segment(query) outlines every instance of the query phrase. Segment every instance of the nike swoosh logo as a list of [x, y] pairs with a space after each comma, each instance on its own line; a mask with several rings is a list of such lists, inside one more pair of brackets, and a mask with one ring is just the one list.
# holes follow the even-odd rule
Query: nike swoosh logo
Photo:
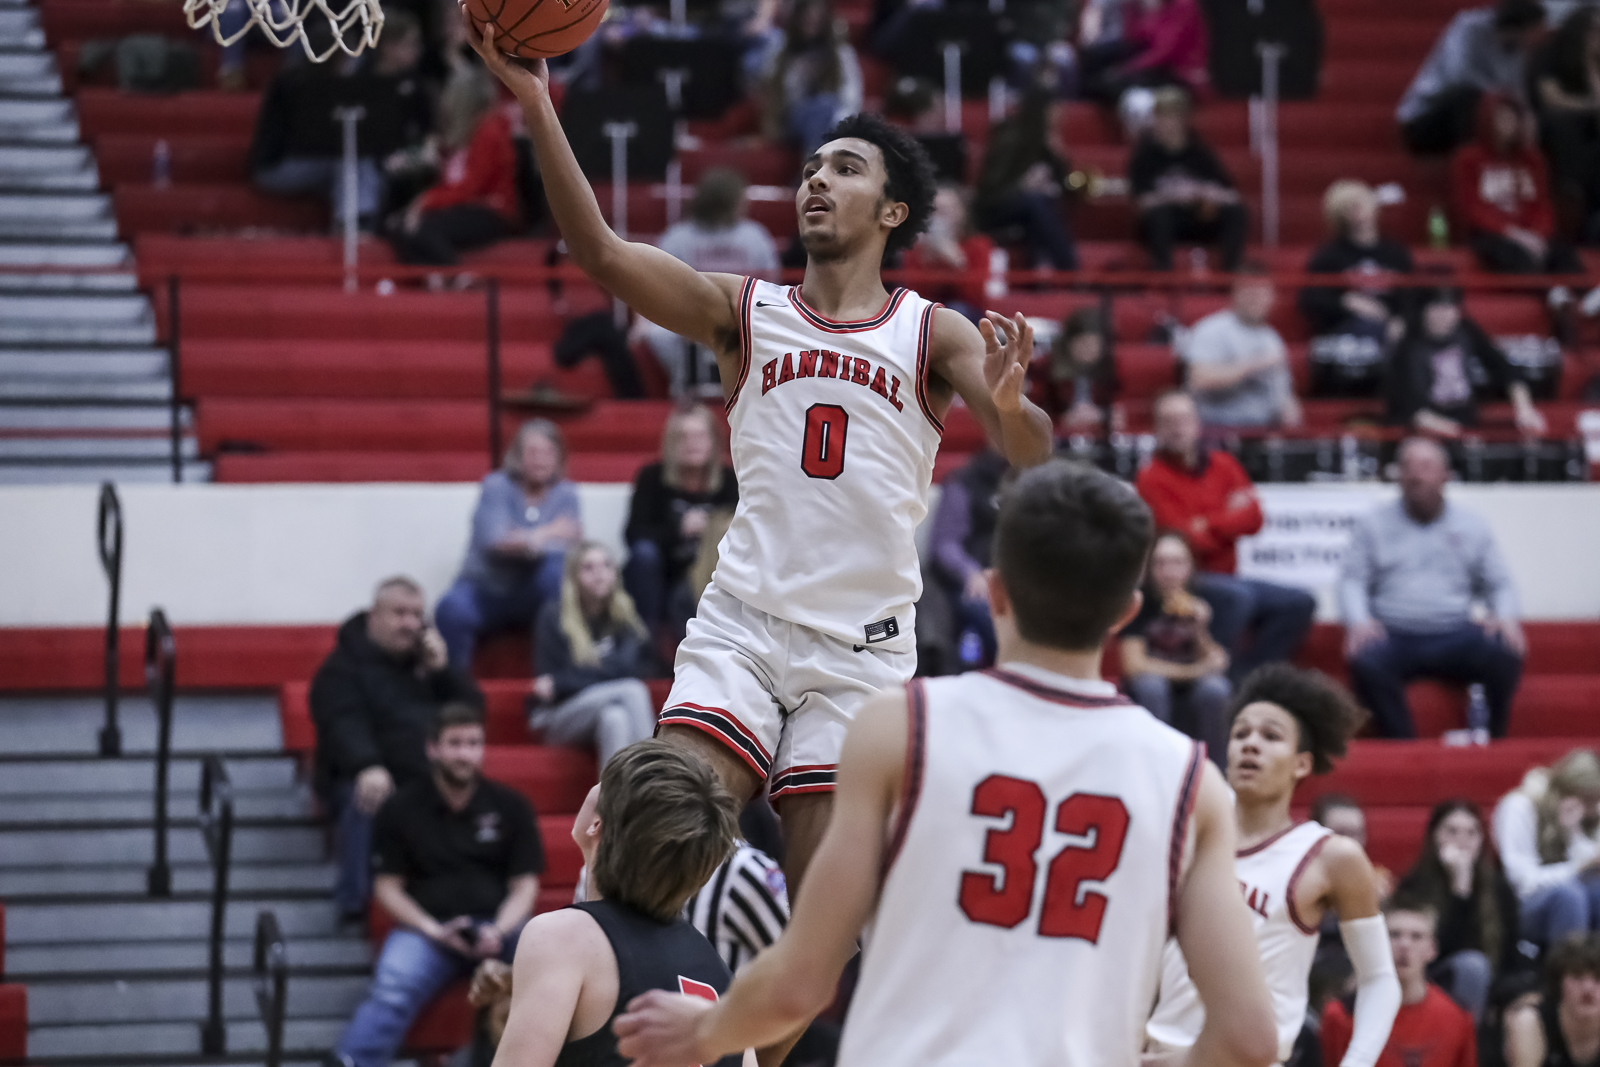
[[766, 303], [757, 301], [755, 306], [759, 308], [766, 307], [788, 307], [789, 305], [782, 303]]

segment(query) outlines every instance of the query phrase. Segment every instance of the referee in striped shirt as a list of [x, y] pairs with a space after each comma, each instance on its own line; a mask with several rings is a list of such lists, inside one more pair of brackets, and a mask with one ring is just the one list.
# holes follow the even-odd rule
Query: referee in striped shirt
[[788, 921], [789, 909], [784, 875], [778, 863], [748, 842], [740, 840], [731, 856], [720, 866], [701, 890], [686, 906], [685, 915], [708, 939], [733, 973], [778, 939]]

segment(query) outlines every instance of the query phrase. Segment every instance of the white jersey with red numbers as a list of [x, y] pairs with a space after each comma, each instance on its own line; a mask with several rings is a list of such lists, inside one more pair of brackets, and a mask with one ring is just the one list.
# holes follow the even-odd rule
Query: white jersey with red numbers
[[908, 747], [904, 790], [891, 832], [884, 881], [838, 1057], [842, 1067], [1137, 1067], [1189, 846], [1189, 826], [1205, 749], [1121, 697], [1109, 683], [1071, 679], [1014, 663], [992, 671], [912, 682], [908, 689]]
[[[1319, 930], [1298, 914], [1293, 901], [1299, 877], [1332, 835], [1330, 831], [1316, 822], [1304, 822], [1237, 854], [1236, 869], [1241, 891], [1250, 910], [1267, 982], [1273, 1001], [1279, 1042], [1278, 1063], [1286, 1061], [1302, 1028], [1308, 1003], [1308, 977], [1318, 942]], [[1188, 1048], [1195, 1041], [1205, 1020], [1204, 1011], [1181, 952], [1175, 941], [1168, 944], [1164, 955], [1160, 999], [1147, 1027], [1149, 1038], [1168, 1049]]]
[[732, 460], [740, 491], [737, 512], [721, 546], [713, 583], [759, 611], [854, 644], [908, 650], [914, 646], [913, 605], [922, 591], [914, 533], [926, 514], [934, 460], [943, 430], [926, 399], [928, 352], [935, 305], [906, 289], [895, 289], [878, 315], [857, 322], [834, 322], [809, 309], [797, 288], [748, 278], [741, 293], [741, 373], [728, 402]]

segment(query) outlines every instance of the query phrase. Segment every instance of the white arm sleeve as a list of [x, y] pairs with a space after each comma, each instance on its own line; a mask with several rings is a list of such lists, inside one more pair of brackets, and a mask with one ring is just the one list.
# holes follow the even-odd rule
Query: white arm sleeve
[[1341, 936], [1354, 968], [1357, 983], [1352, 1035], [1346, 1052], [1339, 1067], [1372, 1067], [1385, 1047], [1401, 1001], [1401, 989], [1396, 975], [1385, 919], [1380, 915], [1340, 923]]

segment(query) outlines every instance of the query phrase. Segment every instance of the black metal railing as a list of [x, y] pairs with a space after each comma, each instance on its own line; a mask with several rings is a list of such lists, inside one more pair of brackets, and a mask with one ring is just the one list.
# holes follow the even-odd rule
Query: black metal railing
[[206, 1020], [202, 1027], [202, 1052], [208, 1056], [226, 1053], [226, 1031], [223, 1009], [224, 943], [234, 824], [234, 794], [225, 763], [219, 754], [209, 754], [203, 760], [201, 766], [198, 823], [213, 870], [208, 957], [208, 1004]]
[[120, 502], [114, 483], [102, 483], [99, 501], [97, 527], [97, 546], [100, 560], [108, 581], [109, 602], [104, 651], [105, 719], [99, 735], [99, 752], [102, 757], [121, 756], [122, 740], [118, 720], [120, 587], [123, 547], [123, 522]]
[[254, 992], [266, 1033], [267, 1046], [264, 1067], [280, 1067], [282, 1059], [288, 971], [286, 944], [274, 913], [267, 909], [257, 914], [253, 959]]
[[147, 873], [148, 894], [157, 897], [171, 896], [171, 872], [168, 856], [168, 796], [175, 661], [175, 641], [163, 610], [159, 607], [152, 609], [146, 631], [145, 652], [145, 676], [157, 719], [157, 742], [155, 758], [154, 815], [154, 861]]

